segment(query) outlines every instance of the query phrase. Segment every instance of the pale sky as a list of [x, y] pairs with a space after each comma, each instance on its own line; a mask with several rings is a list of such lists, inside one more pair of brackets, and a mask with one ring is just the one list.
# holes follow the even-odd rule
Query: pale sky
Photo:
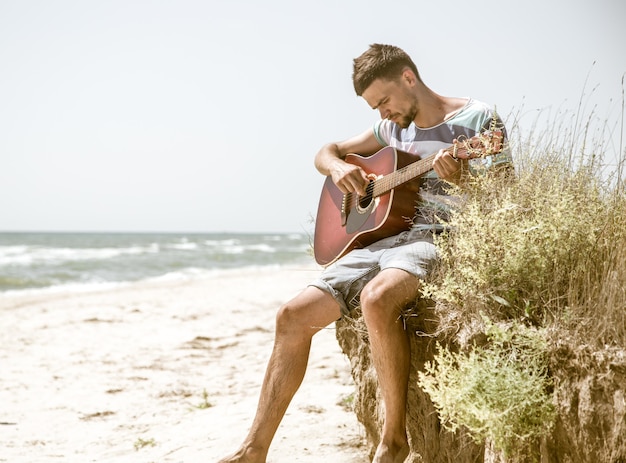
[[0, 0], [0, 231], [245, 231], [274, 232], [311, 231], [323, 178], [313, 167], [314, 155], [323, 144], [359, 134], [375, 122], [379, 115], [354, 94], [351, 81], [352, 60], [374, 42], [398, 45], [413, 57], [426, 84], [440, 95], [470, 96], [495, 105], [503, 118], [521, 108], [530, 125], [539, 110], [555, 112], [578, 106], [581, 99], [605, 118], [618, 120], [622, 103], [622, 77], [626, 71], [626, 2], [622, 0], [425, 1], [421, 0], [318, 0], [314, 2], [279, 0], [100, 0]]

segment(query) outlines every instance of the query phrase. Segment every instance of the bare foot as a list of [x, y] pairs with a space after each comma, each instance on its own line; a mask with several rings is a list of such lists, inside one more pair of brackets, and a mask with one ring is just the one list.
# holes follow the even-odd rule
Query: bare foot
[[374, 457], [371, 463], [403, 463], [406, 459], [410, 452], [409, 448], [408, 443], [404, 442], [404, 444], [400, 446], [390, 446], [381, 442], [378, 447]]
[[237, 451], [237, 452], [218, 461], [218, 463], [265, 463], [266, 459], [266, 452], [258, 451], [260, 450], [249, 448], [243, 447]]

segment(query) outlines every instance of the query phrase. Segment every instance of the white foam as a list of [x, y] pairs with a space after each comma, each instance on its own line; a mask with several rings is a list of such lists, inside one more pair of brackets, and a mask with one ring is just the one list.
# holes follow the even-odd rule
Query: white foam
[[7, 265], [17, 265], [26, 266], [38, 263], [59, 263], [75, 261], [98, 260], [105, 260], [114, 258], [123, 255], [136, 255], [148, 253], [159, 253], [159, 248], [158, 244], [154, 243], [147, 246], [134, 246], [123, 248], [56, 248], [33, 246], [6, 246], [0, 247], [0, 266]]

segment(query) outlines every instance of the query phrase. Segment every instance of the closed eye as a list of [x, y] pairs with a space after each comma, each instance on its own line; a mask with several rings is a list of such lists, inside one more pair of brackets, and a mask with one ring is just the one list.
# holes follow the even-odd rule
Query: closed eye
[[377, 105], [372, 108], [373, 110], [377, 110], [381, 105], [385, 104], [389, 101], [389, 97], [384, 97], [379, 101]]

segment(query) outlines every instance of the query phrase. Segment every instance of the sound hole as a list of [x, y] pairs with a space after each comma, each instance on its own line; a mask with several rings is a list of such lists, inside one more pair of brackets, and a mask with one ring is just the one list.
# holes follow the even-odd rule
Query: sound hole
[[371, 203], [373, 198], [373, 193], [374, 183], [375, 182], [371, 181], [370, 182], [366, 188], [366, 192], [365, 196], [359, 197], [359, 206], [363, 209], [367, 209], [368, 207]]

